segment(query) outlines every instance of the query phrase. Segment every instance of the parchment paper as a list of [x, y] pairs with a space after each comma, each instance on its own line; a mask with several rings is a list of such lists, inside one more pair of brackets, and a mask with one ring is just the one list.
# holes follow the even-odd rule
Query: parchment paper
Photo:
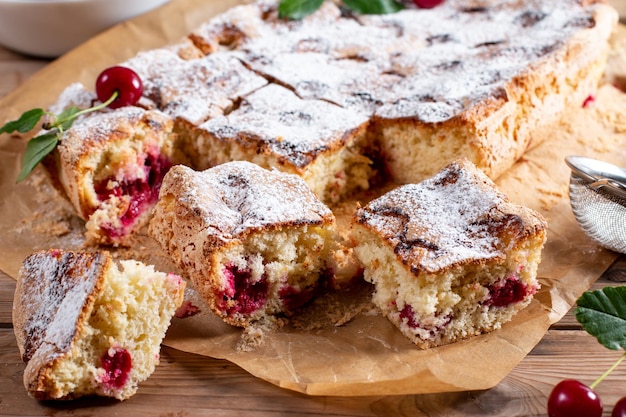
[[[321, 318], [317, 326], [305, 327], [289, 323], [277, 328], [258, 328], [244, 334], [242, 330], [226, 325], [209, 313], [191, 289], [187, 298], [202, 309], [200, 314], [182, 319], [174, 319], [164, 344], [181, 350], [231, 361], [256, 376], [282, 387], [314, 395], [376, 395], [409, 394], [488, 389], [501, 381], [541, 339], [550, 325], [560, 319], [572, 306], [577, 298], [608, 268], [618, 255], [599, 247], [583, 234], [572, 215], [567, 194], [569, 170], [563, 161], [566, 155], [577, 154], [594, 157], [625, 166], [626, 118], [622, 113], [626, 106], [626, 95], [607, 83], [598, 91], [592, 106], [573, 110], [567, 120], [538, 134], [546, 139], [543, 144], [531, 151], [496, 182], [512, 200], [540, 211], [549, 222], [548, 239], [539, 270], [541, 288], [530, 305], [500, 330], [453, 344], [428, 350], [418, 350], [368, 303], [369, 286], [364, 285], [349, 292], [331, 294], [303, 314]], [[239, 2], [210, 0], [175, 0], [162, 8], [114, 28], [90, 41], [49, 65], [0, 102], [0, 122], [15, 118], [26, 109], [46, 106], [54, 101], [61, 89], [77, 80], [90, 86], [101, 69], [130, 57], [139, 51], [175, 42], [207, 18]], [[52, 247], [74, 249], [82, 247], [83, 222], [74, 215], [70, 206], [51, 187], [40, 167], [25, 183], [15, 184], [25, 141], [4, 136], [0, 140], [0, 269], [15, 278], [21, 262], [31, 251]], [[162, 269], [177, 272], [150, 237], [140, 236], [131, 254]], [[619, 68], [620, 54], [615, 52], [611, 68]], [[120, 258], [130, 256], [131, 252], [121, 250], [114, 253]], [[260, 341], [259, 346], [241, 343], [246, 340]], [[345, 312], [347, 319], [336, 319]], [[611, 80], [619, 76], [613, 71]]]

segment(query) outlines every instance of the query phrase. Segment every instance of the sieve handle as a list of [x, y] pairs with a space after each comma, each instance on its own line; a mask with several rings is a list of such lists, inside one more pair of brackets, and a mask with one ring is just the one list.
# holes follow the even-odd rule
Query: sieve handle
[[601, 189], [619, 197], [626, 199], [626, 185], [620, 182], [608, 179], [601, 179], [601, 180], [590, 183], [589, 187], [595, 191], [597, 191]]
[[595, 190], [601, 189], [626, 200], [626, 170], [612, 164], [594, 159], [580, 156], [568, 156], [565, 160], [567, 164], [571, 169], [574, 174], [589, 182], [589, 187]]

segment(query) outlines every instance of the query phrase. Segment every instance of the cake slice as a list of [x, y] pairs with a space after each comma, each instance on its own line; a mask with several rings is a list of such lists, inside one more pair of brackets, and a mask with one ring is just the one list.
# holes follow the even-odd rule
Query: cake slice
[[282, 314], [289, 314], [309, 301], [332, 275], [330, 253], [333, 243], [334, 215], [314, 194], [300, 177], [275, 170], [267, 170], [249, 162], [236, 161], [223, 164], [204, 171], [196, 171], [184, 166], [175, 166], [166, 175], [150, 227], [150, 233], [190, 280], [215, 314], [231, 325], [245, 327], [256, 321]]
[[358, 209], [353, 220], [356, 255], [363, 265], [365, 279], [375, 285], [373, 301], [387, 318], [421, 349], [446, 344], [499, 328], [530, 303], [539, 286], [536, 276], [546, 235], [546, 223], [542, 216], [532, 210], [512, 203], [496, 188], [494, 183], [467, 159], [453, 162], [434, 176], [418, 184], [407, 184], [389, 192]]
[[[173, 120], [158, 110], [147, 110], [131, 105], [114, 110], [105, 109], [78, 117], [70, 128], [64, 132], [58, 145], [52, 153], [44, 160], [44, 164], [56, 185], [63, 191], [74, 207], [78, 215], [86, 221], [86, 238], [90, 244], [131, 245], [133, 234], [145, 224], [156, 201], [163, 176], [172, 164], [186, 161], [185, 156], [181, 153], [177, 135], [173, 132]], [[86, 108], [96, 101], [95, 94], [86, 90], [81, 84], [73, 84], [66, 89], [51, 110], [56, 113], [72, 106]]]
[[201, 170], [229, 161], [242, 160], [253, 162], [265, 168], [274, 168], [301, 176], [322, 201], [335, 202], [356, 189], [368, 189], [370, 179], [375, 173], [372, 160], [364, 154], [368, 118], [359, 114], [320, 100], [303, 100], [291, 91], [276, 84], [270, 84], [245, 98], [237, 109], [225, 116], [213, 118], [200, 126], [196, 131], [197, 139], [193, 140], [197, 147], [193, 159], [195, 168]]
[[139, 384], [151, 375], [159, 361], [160, 344], [175, 312], [182, 302], [185, 282], [176, 275], [155, 271], [153, 267], [131, 260], [115, 262], [108, 252], [75, 252], [53, 249], [34, 253], [24, 260], [18, 278], [13, 307], [13, 323], [18, 346], [25, 362], [24, 383], [29, 394], [38, 399], [70, 399], [93, 395], [106, 396], [124, 400], [135, 394]]

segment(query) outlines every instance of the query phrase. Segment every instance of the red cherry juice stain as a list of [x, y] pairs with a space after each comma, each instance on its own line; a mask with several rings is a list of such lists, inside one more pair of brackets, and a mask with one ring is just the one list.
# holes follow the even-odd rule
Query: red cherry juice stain
[[101, 357], [101, 366], [106, 372], [101, 382], [104, 384], [114, 388], [119, 389], [123, 387], [127, 381], [132, 367], [132, 359], [130, 354], [126, 349], [114, 348], [115, 349], [110, 349]]
[[404, 319], [407, 319], [407, 325], [412, 328], [417, 328], [418, 326], [416, 322], [415, 321], [415, 317], [414, 312], [411, 306], [407, 304], [403, 308], [400, 312], [400, 317], [401, 321], [404, 321]]
[[94, 187], [99, 200], [103, 202], [113, 197], [129, 196], [131, 197], [129, 205], [120, 219], [123, 227], [119, 228], [104, 225], [102, 229], [109, 237], [116, 238], [126, 235], [139, 216], [149, 207], [156, 203], [163, 178], [172, 164], [165, 156], [149, 154], [144, 162], [144, 169], [146, 172], [145, 179], [124, 180], [117, 183], [117, 187], [107, 188], [110, 181], [116, 182], [113, 176], [101, 181]]
[[527, 296], [531, 294], [532, 290], [528, 285], [522, 282], [517, 277], [511, 277], [507, 279], [489, 287], [489, 297], [485, 303], [487, 306], [501, 307], [505, 307], [511, 304], [517, 303], [523, 300]]
[[318, 280], [314, 283], [301, 289], [299, 289], [291, 285], [285, 285], [280, 289], [278, 294], [280, 298], [285, 310], [289, 312], [293, 312], [307, 304], [314, 298], [335, 286], [334, 282], [335, 276], [332, 270], [328, 269], [321, 272]]
[[279, 296], [284, 306], [287, 311], [294, 311], [299, 308], [303, 306], [310, 301], [313, 297], [315, 292], [315, 288], [306, 288], [302, 290], [297, 289], [292, 286], [286, 285], [279, 290]]
[[193, 316], [200, 313], [201, 309], [190, 301], [184, 301], [178, 309], [176, 310], [175, 315], [176, 318], [185, 318]]
[[[422, 329], [428, 331], [432, 336], [439, 332], [449, 324], [452, 320], [452, 315], [448, 315], [444, 316], [444, 320], [442, 324], [436, 325], [425, 325], [416, 321], [414, 312], [411, 305], [406, 304], [400, 312], [400, 317], [401, 321], [407, 320], [407, 325], [413, 329]], [[442, 316], [439, 312], [435, 316]]]
[[[266, 301], [267, 295], [269, 288], [269, 284], [265, 275], [255, 282], [251, 282], [251, 271], [248, 269], [240, 269], [233, 265], [227, 265], [223, 272], [226, 278], [228, 284], [226, 290], [217, 294], [222, 301], [219, 306], [221, 310], [225, 311], [228, 315], [239, 314], [246, 316], [262, 308]], [[229, 302], [235, 301], [234, 305]]]
[[582, 107], [585, 108], [589, 107], [590, 106], [595, 102], [595, 98], [593, 95], [589, 95], [584, 101]]

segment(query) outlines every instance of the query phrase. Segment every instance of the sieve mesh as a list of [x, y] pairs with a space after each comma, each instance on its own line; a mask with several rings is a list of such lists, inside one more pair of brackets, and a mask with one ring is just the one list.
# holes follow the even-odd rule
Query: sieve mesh
[[572, 173], [570, 178], [569, 193], [572, 210], [577, 221], [583, 231], [596, 242], [607, 249], [626, 254], [626, 199], [600, 188], [592, 187], [592, 182]]

